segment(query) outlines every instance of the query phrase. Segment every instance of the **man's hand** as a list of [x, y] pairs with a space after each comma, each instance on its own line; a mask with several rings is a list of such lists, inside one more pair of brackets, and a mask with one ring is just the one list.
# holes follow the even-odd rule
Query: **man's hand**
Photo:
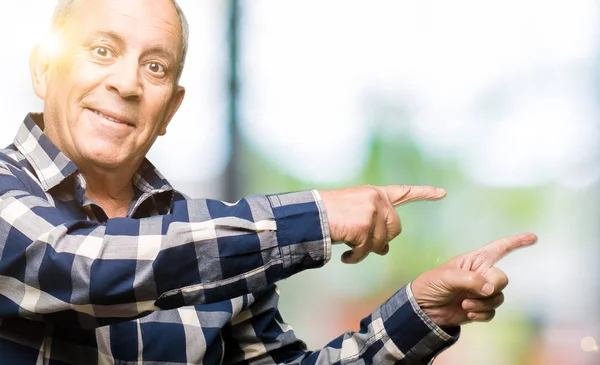
[[426, 314], [438, 325], [442, 327], [451, 327], [474, 321], [489, 321], [494, 317], [496, 308], [502, 304], [504, 299], [502, 291], [508, 284], [508, 278], [504, 272], [493, 265], [507, 254], [519, 248], [529, 246], [537, 241], [537, 236], [529, 232], [497, 240], [476, 250], [456, 257], [441, 266], [423, 274], [413, 281], [411, 288], [417, 302]]
[[417, 200], [439, 200], [446, 195], [446, 190], [428, 186], [409, 186], [403, 185], [373, 186], [369, 185], [336, 190], [319, 191], [325, 206], [331, 234], [332, 242], [343, 242], [352, 247], [351, 251], [345, 251], [341, 258], [344, 263], [356, 263], [363, 260], [371, 251], [384, 256], [389, 250], [388, 242], [401, 233], [401, 225], [399, 217], [393, 207]]

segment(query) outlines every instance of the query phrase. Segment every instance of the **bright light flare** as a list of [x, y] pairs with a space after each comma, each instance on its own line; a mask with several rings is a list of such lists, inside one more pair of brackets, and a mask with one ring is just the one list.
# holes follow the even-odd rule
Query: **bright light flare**
[[581, 349], [586, 352], [598, 352], [599, 350], [598, 346], [594, 338], [587, 336], [589, 337], [584, 337], [581, 341]]
[[49, 56], [54, 56], [58, 55], [61, 51], [63, 47], [63, 41], [61, 37], [55, 32], [48, 32], [42, 39], [40, 42], [42, 48]]

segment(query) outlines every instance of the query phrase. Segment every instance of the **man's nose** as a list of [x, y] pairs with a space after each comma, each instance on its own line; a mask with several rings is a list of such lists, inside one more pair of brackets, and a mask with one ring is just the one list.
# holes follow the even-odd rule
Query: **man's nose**
[[113, 65], [110, 75], [105, 80], [106, 88], [110, 91], [117, 91], [122, 98], [136, 98], [142, 95], [143, 89], [140, 77], [140, 68], [137, 59], [132, 59], [122, 58]]

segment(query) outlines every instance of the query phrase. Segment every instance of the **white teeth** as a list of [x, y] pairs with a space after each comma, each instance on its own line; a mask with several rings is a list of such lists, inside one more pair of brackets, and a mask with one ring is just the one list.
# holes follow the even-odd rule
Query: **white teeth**
[[113, 122], [123, 124], [128, 124], [129, 126], [129, 123], [125, 123], [110, 117], [105, 115], [102, 113], [98, 111], [94, 110], [92, 110], [94, 113], [100, 116], [101, 116], [106, 119]]

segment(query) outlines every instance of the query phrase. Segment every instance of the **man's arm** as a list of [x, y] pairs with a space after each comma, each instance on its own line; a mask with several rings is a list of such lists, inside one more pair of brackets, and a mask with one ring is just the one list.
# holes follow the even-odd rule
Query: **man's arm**
[[359, 363], [421, 365], [429, 363], [435, 356], [456, 342], [459, 331], [458, 327], [445, 332], [428, 318], [417, 305], [408, 285], [393, 295], [390, 299], [361, 321], [360, 332], [348, 331], [331, 341], [322, 348], [315, 351], [307, 351], [305, 344], [296, 337], [291, 327], [284, 323], [277, 308], [278, 294], [275, 288], [258, 293], [248, 309], [232, 320], [232, 325], [225, 329], [225, 363], [272, 364], [342, 364], [363, 360]]
[[258, 293], [248, 308], [235, 318], [225, 332], [226, 354], [226, 363], [273, 364], [334, 364], [355, 363], [422, 365], [431, 363], [436, 355], [454, 343], [458, 338], [460, 325], [473, 321], [490, 321], [503, 300], [502, 291], [508, 283], [507, 275], [493, 265], [507, 254], [519, 248], [531, 245], [538, 240], [534, 234], [522, 234], [495, 241], [476, 250], [456, 257], [439, 267], [423, 273], [413, 282], [400, 290], [361, 322], [361, 330], [357, 333], [349, 331], [335, 339], [318, 351], [307, 351], [304, 343], [296, 338], [291, 327], [284, 323], [277, 309], [278, 295], [275, 289]]
[[268, 196], [251, 196], [233, 205], [213, 200], [192, 200], [175, 202], [170, 214], [142, 219], [114, 218], [104, 224], [70, 218], [42, 197], [32, 192], [21, 171], [11, 165], [0, 163], [0, 318], [22, 317], [84, 327], [93, 327], [137, 317], [156, 310], [220, 301], [258, 290], [304, 269], [322, 266], [330, 257], [329, 233], [323, 205], [316, 192], [305, 192]]

